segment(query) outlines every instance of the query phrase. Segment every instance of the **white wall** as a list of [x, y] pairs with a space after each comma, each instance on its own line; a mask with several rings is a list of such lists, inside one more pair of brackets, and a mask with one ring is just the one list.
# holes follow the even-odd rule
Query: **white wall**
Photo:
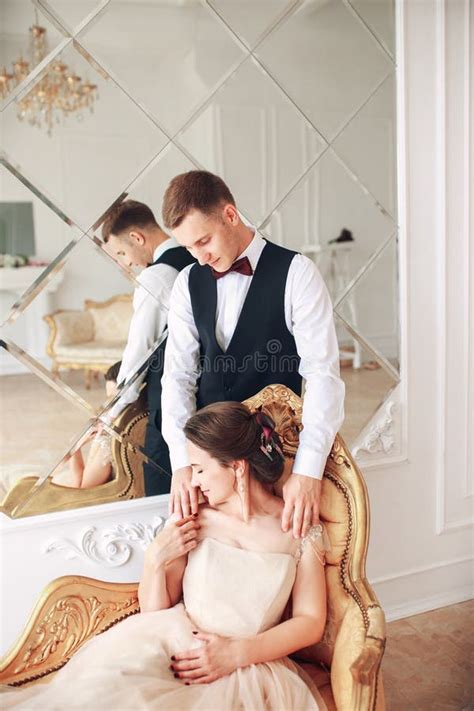
[[[474, 274], [472, 245], [469, 253], [469, 239], [472, 234], [472, 199], [473, 149], [468, 127], [473, 125], [473, 9], [468, 28], [469, 0], [447, 0], [434, 3], [404, 3], [405, 112], [407, 122], [399, 128], [406, 131], [406, 161], [405, 216], [401, 250], [403, 284], [404, 380], [407, 400], [402, 404], [408, 438], [407, 461], [394, 465], [365, 470], [372, 510], [372, 532], [367, 573], [390, 617], [400, 617], [472, 597], [473, 454], [472, 442], [474, 322], [471, 308]], [[405, 182], [403, 173], [399, 179], [402, 189]], [[467, 152], [465, 141], [470, 138]]]

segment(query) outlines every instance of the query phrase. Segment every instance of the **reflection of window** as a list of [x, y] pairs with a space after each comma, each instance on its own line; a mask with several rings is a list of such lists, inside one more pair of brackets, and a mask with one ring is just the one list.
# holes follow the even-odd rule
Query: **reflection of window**
[[35, 254], [35, 243], [33, 213], [33, 206], [31, 202], [0, 202], [0, 254], [10, 254], [31, 256]]

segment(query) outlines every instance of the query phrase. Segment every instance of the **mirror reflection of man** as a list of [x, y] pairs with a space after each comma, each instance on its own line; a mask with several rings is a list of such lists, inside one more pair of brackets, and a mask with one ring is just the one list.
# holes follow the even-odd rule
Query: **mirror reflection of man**
[[[140, 267], [142, 271], [137, 278], [138, 284], [133, 296], [133, 314], [117, 380], [119, 385], [126, 383], [134, 374], [166, 330], [171, 291], [178, 273], [186, 266], [194, 261], [187, 251], [161, 229], [149, 207], [141, 202], [128, 200], [113, 207], [106, 216], [102, 229], [102, 237], [110, 252], [127, 268]], [[127, 389], [107, 415], [108, 421], [112, 422], [126, 406], [137, 400], [144, 378], [146, 377], [149, 414], [145, 437], [144, 452], [159, 468], [150, 463], [144, 463], [144, 483], [146, 496], [169, 493], [171, 472], [168, 448], [161, 434], [161, 378], [163, 366], [164, 342], [151, 358], [148, 370]]]
[[247, 399], [269, 384], [283, 383], [300, 395], [303, 377], [306, 383], [302, 419], [304, 426], [291, 475], [283, 488], [284, 504], [282, 528], [289, 531], [292, 521], [294, 536], [305, 535], [310, 526], [318, 523], [321, 482], [327, 457], [343, 418], [344, 385], [339, 372], [339, 355], [330, 297], [318, 269], [307, 257], [264, 240], [258, 232], [242, 223], [230, 190], [220, 178], [205, 171], [193, 171], [174, 177], [167, 189], [162, 210], [165, 224], [179, 243], [188, 249], [199, 263], [182, 270], [175, 283], [168, 320], [169, 329], [162, 388], [163, 434], [169, 446], [173, 474], [169, 511], [185, 514], [197, 511], [197, 492], [191, 485], [191, 471], [183, 430], [184, 423], [195, 410], [215, 401]]

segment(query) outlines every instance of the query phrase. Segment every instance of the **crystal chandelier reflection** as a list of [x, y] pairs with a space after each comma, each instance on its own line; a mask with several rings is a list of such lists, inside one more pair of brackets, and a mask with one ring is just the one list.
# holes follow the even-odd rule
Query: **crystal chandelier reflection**
[[[55, 60], [50, 66], [48, 73], [24, 96], [17, 100], [19, 120], [25, 120], [31, 125], [41, 127], [45, 125], [50, 136], [54, 123], [60, 124], [61, 118], [65, 118], [75, 113], [79, 121], [83, 119], [82, 111], [88, 109], [93, 113], [93, 105], [98, 96], [96, 85], [85, 81], [71, 71], [67, 65], [59, 60]], [[7, 95], [27, 77], [30, 70], [39, 64], [47, 56], [48, 48], [45, 28], [36, 23], [30, 28], [29, 61], [24, 60], [22, 56], [12, 63], [12, 73], [3, 68], [0, 72], [0, 98], [4, 99]]]

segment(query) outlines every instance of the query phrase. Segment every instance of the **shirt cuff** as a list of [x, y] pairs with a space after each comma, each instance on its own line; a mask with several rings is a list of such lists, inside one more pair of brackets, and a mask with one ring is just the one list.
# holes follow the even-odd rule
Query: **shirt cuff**
[[300, 446], [297, 451], [295, 458], [292, 473], [307, 476], [317, 479], [322, 479], [328, 455], [313, 450], [304, 446]]
[[186, 467], [190, 466], [189, 457], [186, 444], [174, 446], [172, 452], [170, 448], [170, 461], [173, 474], [177, 470]]
[[107, 419], [110, 424], [118, 417], [125, 408], [127, 404], [122, 404], [119, 400], [105, 415], [103, 419]]

